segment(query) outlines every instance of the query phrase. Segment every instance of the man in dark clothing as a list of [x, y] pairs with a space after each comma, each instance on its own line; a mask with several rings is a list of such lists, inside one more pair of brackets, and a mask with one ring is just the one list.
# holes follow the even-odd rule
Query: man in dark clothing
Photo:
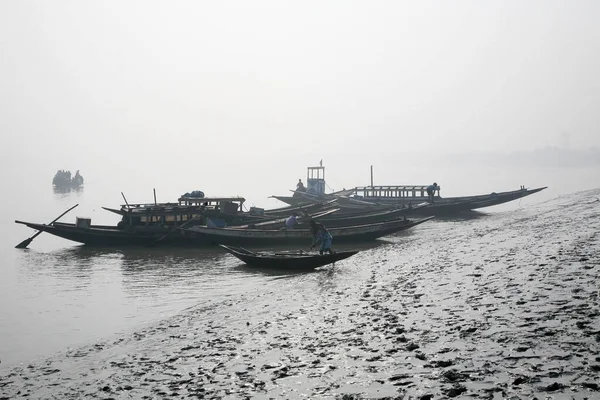
[[433, 185], [429, 185], [426, 190], [429, 198], [429, 202], [433, 204], [434, 203], [434, 199], [435, 191], [440, 189], [439, 188], [438, 185], [434, 181]]
[[324, 252], [328, 252], [331, 254], [335, 253], [331, 250], [331, 245], [333, 237], [325, 227], [320, 223], [315, 222], [314, 220], [310, 220], [310, 226], [311, 232], [313, 236], [313, 244], [311, 245], [311, 249], [320, 243], [321, 245], [319, 252], [322, 256]]

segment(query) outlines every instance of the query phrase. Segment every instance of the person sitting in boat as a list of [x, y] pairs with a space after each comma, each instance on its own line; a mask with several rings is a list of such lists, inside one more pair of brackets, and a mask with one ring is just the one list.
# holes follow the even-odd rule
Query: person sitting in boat
[[434, 195], [436, 190], [439, 190], [439, 187], [435, 181], [433, 184], [428, 186], [426, 189], [429, 198], [429, 202], [433, 204], [434, 202]]
[[332, 241], [333, 237], [325, 227], [320, 223], [318, 223], [311, 219], [310, 226], [311, 232], [313, 236], [313, 244], [311, 245], [311, 249], [315, 247], [319, 243], [321, 244], [319, 252], [321, 256], [325, 252], [329, 252], [330, 254], [334, 253], [331, 248]]
[[296, 187], [296, 191], [299, 192], [306, 192], [306, 189], [301, 179], [299, 179], [299, 180]]
[[285, 229], [291, 230], [292, 229], [297, 225], [297, 218], [298, 214], [294, 212], [292, 215], [285, 220]]

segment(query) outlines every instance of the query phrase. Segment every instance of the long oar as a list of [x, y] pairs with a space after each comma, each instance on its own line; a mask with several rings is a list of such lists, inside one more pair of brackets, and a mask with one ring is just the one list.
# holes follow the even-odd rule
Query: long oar
[[[27, 239], [26, 239], [14, 247], [17, 248], [26, 248], [32, 241], [35, 238], [43, 232], [43, 231], [40, 230], [31, 237]], [[73, 209], [77, 207], [78, 205], [77, 203], [76, 205], [70, 208], [55, 219], [47, 225], [51, 225]]]

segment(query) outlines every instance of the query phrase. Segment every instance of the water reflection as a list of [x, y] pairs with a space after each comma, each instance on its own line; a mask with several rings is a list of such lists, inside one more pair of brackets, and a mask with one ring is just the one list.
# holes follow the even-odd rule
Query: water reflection
[[321, 271], [320, 269], [310, 270], [287, 270], [284, 268], [262, 267], [258, 267], [250, 266], [238, 260], [237, 264], [233, 269], [241, 273], [248, 274], [262, 275], [268, 278], [279, 279], [289, 278], [297, 276], [309, 274]]
[[58, 197], [63, 198], [69, 196], [70, 194], [74, 194], [78, 195], [82, 193], [83, 189], [83, 186], [77, 187], [59, 187], [53, 186], [53, 193]]
[[96, 257], [74, 257], [73, 250], [69, 249], [62, 249], [49, 252], [40, 252], [30, 249], [18, 253], [21, 260], [20, 265], [31, 275], [45, 275], [55, 277], [61, 279], [69, 279], [74, 278], [78, 279], [89, 278], [93, 269], [97, 263]]
[[125, 291], [142, 286], [164, 287], [182, 285], [189, 287], [188, 282], [206, 281], [213, 277], [237, 273], [230, 268], [235, 265], [220, 248], [191, 249], [177, 248], [130, 248], [122, 249], [77, 246], [43, 253], [32, 251], [21, 252], [22, 264], [26, 267], [29, 274], [55, 277], [62, 281], [75, 280], [78, 285], [84, 280], [91, 280], [94, 276], [119, 282]]
[[224, 252], [217, 248], [151, 248], [135, 247], [119, 249], [109, 248], [96, 248], [84, 246], [79, 246], [63, 251], [63, 257], [78, 260], [85, 263], [89, 262], [97, 266], [108, 263], [116, 264], [125, 284], [132, 281], [154, 280], [154, 285], [166, 285], [171, 284], [170, 280], [179, 280], [184, 277], [190, 277], [201, 274], [215, 275], [221, 273], [226, 273], [225, 269], [232, 264], [223, 261]]

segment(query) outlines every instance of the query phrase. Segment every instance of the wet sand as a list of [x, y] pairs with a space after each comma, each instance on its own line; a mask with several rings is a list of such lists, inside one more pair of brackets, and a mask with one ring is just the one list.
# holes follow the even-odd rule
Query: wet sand
[[473, 219], [434, 221], [417, 228], [411, 234], [394, 237], [389, 244], [366, 250], [358, 255], [319, 272], [274, 277], [269, 287], [201, 304], [148, 329], [81, 348], [68, 350], [41, 361], [0, 371], [0, 399], [88, 398], [111, 399], [198, 398], [331, 398], [342, 399], [535, 398], [600, 398], [600, 290], [598, 282], [600, 253], [600, 202], [593, 201], [600, 193], [593, 191], [564, 197], [511, 212], [479, 216]]

